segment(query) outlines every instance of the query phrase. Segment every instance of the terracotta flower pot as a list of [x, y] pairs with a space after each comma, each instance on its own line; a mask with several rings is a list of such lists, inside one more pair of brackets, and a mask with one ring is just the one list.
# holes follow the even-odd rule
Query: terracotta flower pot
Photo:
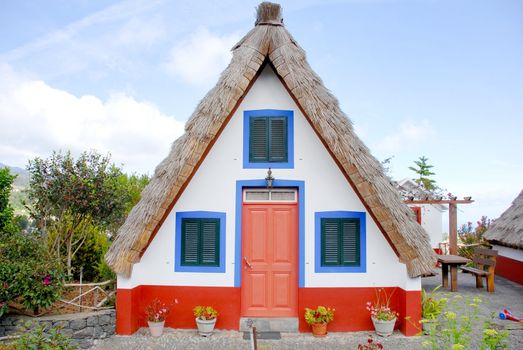
[[314, 336], [317, 337], [325, 337], [327, 334], [327, 323], [314, 323], [316, 324], [311, 324], [313, 337]]
[[384, 337], [390, 336], [393, 332], [396, 319], [390, 320], [389, 321], [379, 320], [373, 317], [371, 317], [377, 335]]
[[165, 321], [157, 322], [148, 321], [149, 329], [152, 337], [158, 337], [162, 335], [164, 327]]

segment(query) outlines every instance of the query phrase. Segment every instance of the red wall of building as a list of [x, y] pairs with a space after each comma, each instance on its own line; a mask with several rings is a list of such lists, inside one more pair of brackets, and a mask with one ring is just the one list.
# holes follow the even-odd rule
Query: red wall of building
[[[240, 315], [240, 301], [241, 289], [230, 287], [194, 287], [172, 286], [153, 286], [147, 285], [129, 289], [118, 289], [116, 304], [117, 318], [116, 333], [122, 335], [131, 335], [141, 327], [146, 327], [145, 308], [155, 297], [167, 303], [171, 303], [177, 298], [177, 303], [166, 320], [166, 327], [177, 328], [196, 328], [192, 309], [197, 305], [211, 305], [217, 309], [220, 314], [215, 328], [222, 329], [238, 330]], [[374, 301], [376, 296], [376, 288], [300, 288], [298, 292], [299, 322], [299, 332], [310, 332], [310, 328], [305, 322], [303, 316], [305, 307], [315, 308], [319, 305], [329, 306], [336, 309], [334, 321], [329, 326], [329, 331], [358, 331], [373, 330], [373, 325], [366, 307], [368, 301]], [[400, 288], [387, 287], [383, 288], [391, 298], [391, 307], [401, 314], [395, 327], [406, 335], [410, 336], [419, 333], [419, 322], [421, 314], [421, 295], [419, 291], [406, 291]], [[405, 316], [410, 316], [410, 321], [405, 320]]]
[[495, 274], [503, 277], [514, 282], [518, 283], [523, 285], [523, 262], [506, 257], [499, 255], [496, 260]]

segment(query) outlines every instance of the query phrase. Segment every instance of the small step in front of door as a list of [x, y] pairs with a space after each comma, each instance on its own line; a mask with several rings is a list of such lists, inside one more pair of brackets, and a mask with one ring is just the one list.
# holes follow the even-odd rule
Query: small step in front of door
[[252, 317], [240, 317], [240, 331], [243, 332], [250, 331], [249, 320], [252, 320], [253, 324], [256, 328], [257, 332], [273, 332], [294, 333], [298, 333], [299, 321], [297, 317], [283, 318], [274, 318]]

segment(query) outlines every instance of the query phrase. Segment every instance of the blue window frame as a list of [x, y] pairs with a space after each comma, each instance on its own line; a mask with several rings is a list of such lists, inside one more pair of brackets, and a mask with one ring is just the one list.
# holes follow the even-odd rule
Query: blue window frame
[[323, 273], [336, 272], [345, 272], [349, 273], [366, 272], [366, 217], [365, 212], [342, 211], [315, 212], [315, 272]]
[[[204, 211], [193, 211], [189, 212], [176, 212], [176, 219], [175, 244], [175, 272], [210, 272], [221, 273], [225, 272], [225, 247], [226, 225], [226, 217], [225, 213]], [[210, 231], [212, 235], [211, 239], [206, 238], [209, 245], [205, 246], [206, 242], [202, 239], [203, 235], [207, 235]], [[205, 255], [212, 248], [212, 257]], [[186, 250], [192, 245], [194, 249], [189, 252]]]
[[294, 134], [293, 111], [289, 110], [278, 110], [266, 109], [264, 110], [254, 110], [244, 111], [243, 160], [243, 164], [244, 168], [294, 168]]

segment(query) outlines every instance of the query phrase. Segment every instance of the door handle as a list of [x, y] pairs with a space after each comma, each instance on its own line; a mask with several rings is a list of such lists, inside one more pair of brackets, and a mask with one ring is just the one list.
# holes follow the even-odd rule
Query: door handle
[[245, 256], [243, 258], [248, 267], [251, 269], [253, 268], [252, 264], [250, 263], [249, 262]]

